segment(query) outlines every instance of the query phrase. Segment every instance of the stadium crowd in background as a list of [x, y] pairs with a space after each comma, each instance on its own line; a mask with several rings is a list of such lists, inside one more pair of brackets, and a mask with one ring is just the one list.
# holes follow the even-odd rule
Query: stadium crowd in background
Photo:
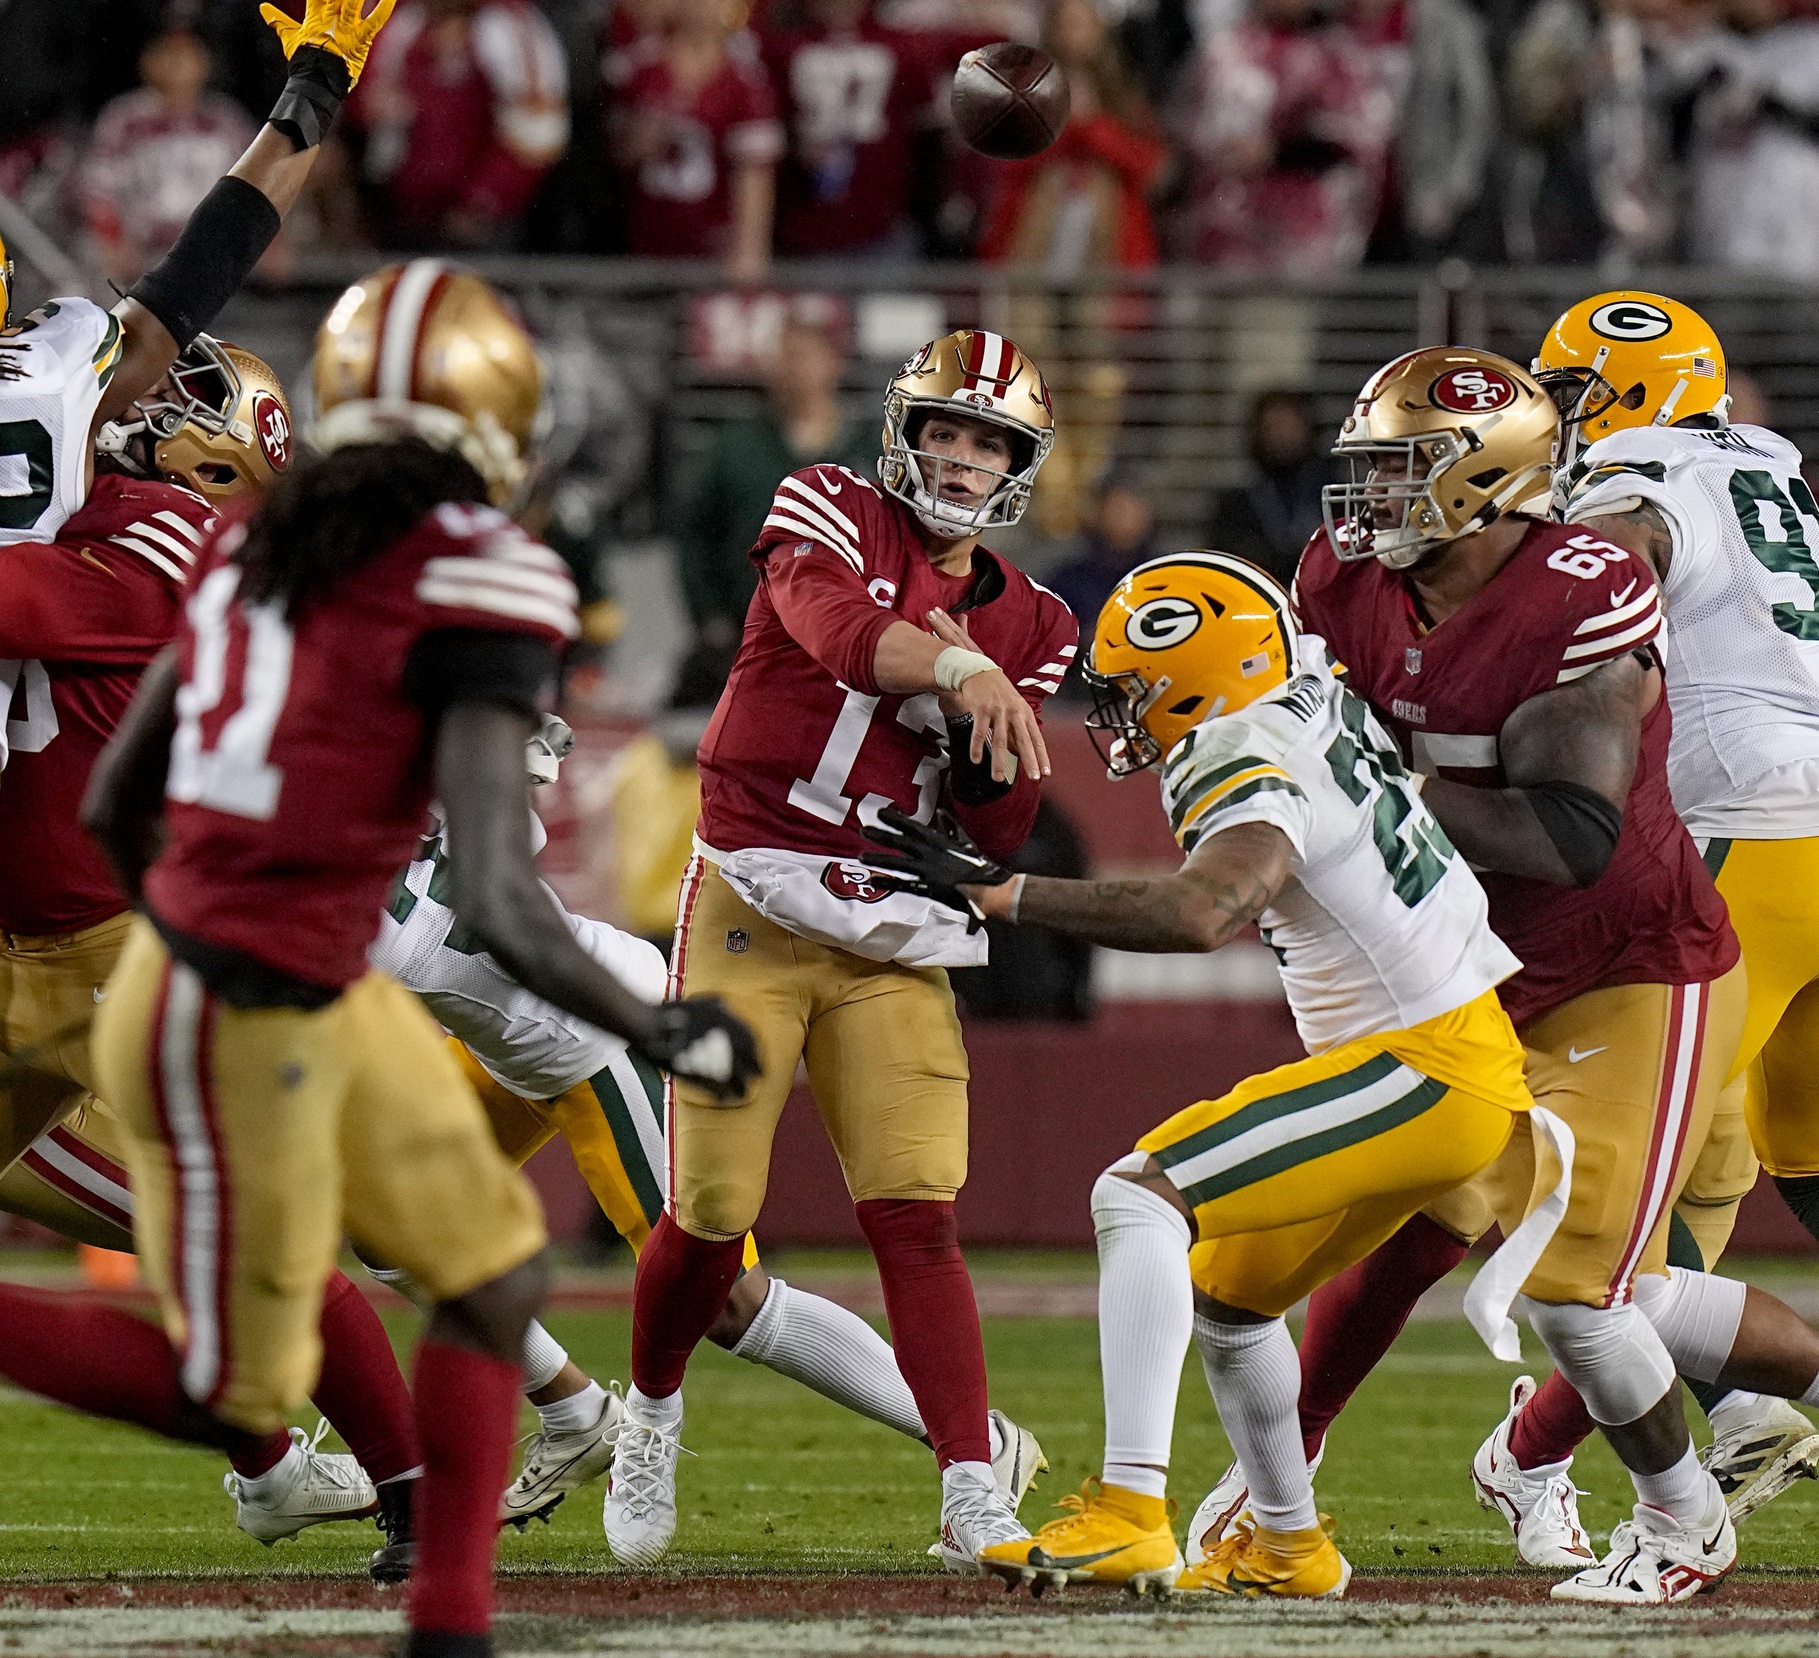
[[[304, 203], [294, 242], [410, 251], [501, 249], [720, 258], [734, 277], [757, 278], [771, 258], [981, 257], [1042, 264], [1061, 275], [1091, 258], [1134, 267], [1174, 258], [1241, 272], [1309, 276], [1456, 253], [1475, 259], [1578, 263], [1677, 258], [1811, 278], [1819, 269], [1819, 154], [1819, 28], [1807, 0], [998, 0], [986, 7], [921, 0], [406, 0]], [[266, 107], [281, 66], [252, 9], [226, 0], [6, 0], [10, 92], [0, 112], [0, 190], [22, 200], [53, 233], [88, 230], [110, 270], [123, 271], [157, 253], [251, 113]], [[1073, 114], [1059, 144], [1036, 162], [990, 163], [955, 142], [945, 116], [946, 86], [966, 49], [1005, 35], [1043, 42], [1070, 73]]]

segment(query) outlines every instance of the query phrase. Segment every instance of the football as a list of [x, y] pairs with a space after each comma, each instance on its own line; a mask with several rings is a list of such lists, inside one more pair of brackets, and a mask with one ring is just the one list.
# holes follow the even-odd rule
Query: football
[[958, 130], [969, 146], [990, 157], [1009, 160], [1030, 158], [1046, 149], [1059, 136], [1068, 118], [1070, 97], [1067, 77], [1051, 57], [1038, 49], [1015, 42], [998, 42], [970, 52], [960, 60], [953, 85], [951, 110]]

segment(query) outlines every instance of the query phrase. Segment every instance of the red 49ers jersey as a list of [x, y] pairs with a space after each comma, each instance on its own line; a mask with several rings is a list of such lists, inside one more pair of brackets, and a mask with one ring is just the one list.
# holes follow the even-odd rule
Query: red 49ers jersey
[[180, 633], [182, 679], [166, 794], [167, 843], [144, 882], [148, 907], [158, 920], [207, 944], [234, 951], [311, 984], [340, 988], [362, 975], [388, 885], [410, 859], [432, 796], [430, 722], [406, 685], [407, 662], [421, 638], [452, 629], [533, 636], [556, 646], [577, 633], [574, 585], [559, 558], [491, 508], [449, 504], [438, 508], [291, 621], [278, 604], [245, 605], [237, 596], [240, 571], [229, 561], [246, 534], [238, 517], [219, 527], [203, 553]]
[[[871, 847], [859, 823], [891, 803], [927, 822], [941, 802], [948, 759], [946, 724], [934, 692], [903, 697], [845, 684], [793, 637], [779, 616], [772, 591], [777, 565], [817, 559], [857, 596], [922, 629], [931, 608], [961, 608], [976, 648], [995, 659], [1036, 711], [1057, 688], [1078, 646], [1078, 626], [1065, 603], [998, 556], [976, 548], [971, 576], [948, 577], [933, 569], [908, 508], [849, 469], [824, 464], [798, 472], [782, 482], [752, 556], [761, 571], [735, 664], [700, 749], [702, 788], [701, 840], [720, 853], [759, 847], [861, 859]], [[958, 814], [988, 853], [1005, 857], [1026, 837], [1036, 806], [1036, 779], [1023, 774], [1003, 803]]]
[[97, 844], [78, 825], [78, 809], [94, 762], [130, 701], [144, 666], [177, 633], [183, 587], [215, 513], [202, 498], [174, 484], [97, 475], [86, 502], [64, 523], [53, 543], [23, 542], [0, 548], [0, 657], [13, 660], [4, 770], [0, 788], [0, 930], [27, 935], [60, 935], [95, 925], [128, 907]]
[[[1295, 600], [1304, 631], [1321, 636], [1396, 737], [1413, 769], [1482, 787], [1503, 787], [1497, 736], [1518, 704], [1651, 643], [1662, 626], [1659, 590], [1646, 564], [1577, 526], [1535, 522], [1511, 559], [1471, 601], [1432, 630], [1423, 631], [1404, 580], [1374, 559], [1341, 563], [1321, 531], [1310, 541], [1297, 574]], [[1638, 762], [1615, 852], [1602, 878], [1583, 891], [1494, 872], [1481, 872], [1493, 929], [1525, 965], [1498, 990], [1517, 1025], [1595, 987], [1631, 983], [1708, 982], [1733, 966], [1740, 955], [1724, 904], [1672, 805], [1665, 767], [1672, 717], [1664, 694], [1643, 721]]]

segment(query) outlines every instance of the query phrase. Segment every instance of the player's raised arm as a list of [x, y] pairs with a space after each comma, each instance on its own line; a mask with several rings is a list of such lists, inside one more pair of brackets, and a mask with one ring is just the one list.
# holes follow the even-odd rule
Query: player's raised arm
[[95, 415], [96, 426], [118, 415], [160, 379], [178, 353], [212, 322], [266, 252], [307, 179], [330, 123], [361, 74], [371, 46], [397, 0], [348, 0], [307, 0], [303, 19], [294, 20], [269, 3], [260, 10], [278, 32], [289, 61], [289, 78], [267, 122], [244, 154], [195, 209], [173, 247], [115, 308], [122, 335], [122, 353]]
[[625, 1040], [660, 1067], [683, 1074], [729, 1098], [736, 1098], [759, 1067], [751, 1032], [711, 997], [651, 1006], [636, 998], [582, 948], [538, 882], [526, 829], [530, 806], [523, 752], [536, 727], [532, 716], [498, 702], [460, 699], [450, 703], [440, 718], [436, 747], [437, 786], [447, 819], [454, 912], [513, 976], [532, 993]]

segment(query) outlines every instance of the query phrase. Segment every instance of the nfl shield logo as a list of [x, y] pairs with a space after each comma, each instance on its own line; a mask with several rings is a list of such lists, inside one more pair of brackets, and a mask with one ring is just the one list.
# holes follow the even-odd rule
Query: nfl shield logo
[[729, 953], [744, 953], [749, 949], [750, 937], [749, 932], [743, 929], [729, 929], [726, 934], [726, 948]]
[[1410, 675], [1416, 675], [1420, 673], [1422, 668], [1422, 654], [1420, 649], [1415, 647], [1406, 647], [1405, 652], [1405, 672]]

